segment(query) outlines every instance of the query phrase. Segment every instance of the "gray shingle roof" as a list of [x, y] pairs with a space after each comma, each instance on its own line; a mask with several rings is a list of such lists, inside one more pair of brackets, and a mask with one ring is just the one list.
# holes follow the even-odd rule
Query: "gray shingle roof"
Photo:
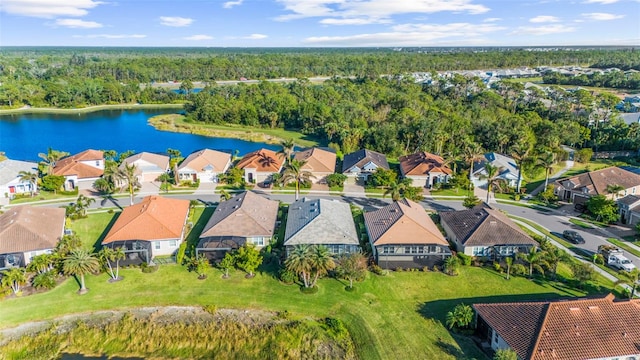
[[387, 160], [386, 155], [373, 151], [365, 149], [362, 149], [355, 152], [345, 155], [343, 160], [343, 164], [342, 173], [346, 172], [353, 167], [357, 166], [361, 168], [368, 163], [372, 162], [378, 166], [385, 169], [390, 169]]
[[531, 245], [536, 246], [537, 242], [534, 240], [507, 217], [498, 210], [487, 207], [479, 206], [469, 210], [440, 212], [441, 221], [447, 224], [460, 243], [466, 246], [484, 246], [507, 245]]
[[0, 161], [0, 184], [6, 184], [13, 180], [19, 176], [20, 171], [33, 172], [37, 172], [37, 164], [38, 163], [6, 159], [8, 160]]
[[54, 248], [62, 235], [65, 221], [65, 210], [61, 208], [54, 208], [36, 207], [25, 205], [12, 208], [8, 210], [0, 216], [0, 254], [20, 252], [25, 252], [50, 249]]
[[284, 244], [288, 246], [302, 244], [345, 244], [358, 245], [359, 241], [349, 204], [335, 200], [318, 199], [312, 200], [307, 198], [303, 198], [291, 204], [289, 207]]
[[474, 163], [474, 168], [473, 175], [487, 175], [484, 167], [487, 162], [496, 167], [500, 170], [499, 177], [506, 179], [517, 179], [518, 173], [516, 162], [515, 160], [509, 157], [493, 152], [484, 154], [485, 159]]
[[223, 236], [249, 237], [252, 236], [273, 236], [278, 210], [279, 203], [265, 198], [250, 191], [240, 194], [226, 201], [220, 203], [202, 231], [200, 238]]

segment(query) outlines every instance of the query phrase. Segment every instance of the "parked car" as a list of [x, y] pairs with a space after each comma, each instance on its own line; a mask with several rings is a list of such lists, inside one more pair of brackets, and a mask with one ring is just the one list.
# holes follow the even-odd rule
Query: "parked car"
[[575, 244], [583, 244], [586, 242], [585, 241], [582, 236], [575, 231], [571, 230], [565, 230], [563, 233], [563, 237], [569, 241]]

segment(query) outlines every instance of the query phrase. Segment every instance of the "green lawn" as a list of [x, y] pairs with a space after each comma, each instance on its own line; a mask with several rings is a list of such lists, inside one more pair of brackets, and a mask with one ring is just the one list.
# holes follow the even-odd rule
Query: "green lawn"
[[569, 222], [578, 226], [585, 229], [590, 229], [594, 227], [587, 223], [574, 218], [570, 218], [569, 221]]
[[71, 222], [70, 228], [79, 236], [85, 249], [97, 251], [100, 249], [100, 244], [117, 218], [118, 212], [111, 213], [105, 212], [95, 213], [89, 214], [87, 218], [79, 219]]
[[632, 254], [637, 257], [640, 257], [640, 252], [633, 248], [628, 245], [623, 241], [618, 240], [614, 238], [609, 238], [606, 240], [619, 248], [620, 248]]
[[260, 272], [254, 279], [246, 280], [241, 272], [234, 272], [229, 280], [221, 279], [219, 270], [210, 269], [208, 279], [202, 281], [179, 265], [163, 265], [156, 273], [144, 274], [137, 269], [125, 269], [120, 272], [126, 279], [116, 283], [109, 283], [107, 274], [87, 277], [88, 294], [83, 296], [76, 295], [77, 282], [71, 278], [52, 291], [21, 298], [4, 299], [0, 316], [0, 327], [13, 326], [23, 322], [51, 318], [64, 314], [107, 309], [157, 305], [191, 305], [214, 304], [219, 308], [253, 308], [280, 311], [287, 310], [295, 316], [338, 317], [347, 324], [356, 344], [356, 351], [361, 359], [485, 359], [469, 338], [451, 334], [443, 325], [446, 313], [459, 303], [494, 302], [545, 299], [575, 295], [574, 291], [568, 291], [560, 284], [542, 284], [522, 278], [514, 278], [508, 281], [501, 275], [485, 268], [465, 267], [459, 276], [452, 277], [442, 273], [402, 272], [380, 277], [371, 274], [365, 282], [356, 284], [356, 292], [344, 292], [345, 283], [330, 279], [320, 280], [318, 294], [303, 295], [296, 286], [281, 285], [270, 272]]
[[57, 200], [61, 200], [66, 199], [70, 202], [74, 202], [78, 196], [77, 192], [75, 193], [65, 193], [61, 194], [61, 193], [54, 194], [53, 192], [45, 191], [40, 191], [37, 196], [31, 197], [17, 198], [10, 201], [10, 204], [14, 205], [18, 204], [29, 203], [38, 201]]

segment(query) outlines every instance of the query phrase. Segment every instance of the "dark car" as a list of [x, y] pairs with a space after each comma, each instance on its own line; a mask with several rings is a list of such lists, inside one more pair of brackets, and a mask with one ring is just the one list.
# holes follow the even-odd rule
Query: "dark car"
[[586, 242], [585, 241], [582, 236], [575, 231], [571, 230], [565, 230], [563, 233], [563, 237], [571, 242], [575, 244], [583, 244]]

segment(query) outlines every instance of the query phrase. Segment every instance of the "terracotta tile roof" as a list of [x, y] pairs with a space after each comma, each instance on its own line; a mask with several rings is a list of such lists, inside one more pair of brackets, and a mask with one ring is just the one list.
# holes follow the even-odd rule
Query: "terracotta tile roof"
[[[169, 170], [169, 163], [170, 159], [169, 156], [158, 154], [146, 152], [142, 152], [131, 156], [123, 160], [123, 164], [120, 166], [123, 168], [125, 164], [129, 165], [137, 162], [136, 174], [138, 175], [144, 172], [163, 172]], [[144, 165], [141, 165], [141, 162], [148, 163]]]
[[278, 212], [279, 202], [267, 199], [250, 191], [237, 195], [229, 200], [220, 203], [205, 226], [199, 238], [226, 236], [248, 237], [253, 236], [273, 236]]
[[198, 172], [206, 171], [209, 166], [213, 172], [222, 173], [226, 171], [231, 159], [231, 154], [219, 151], [208, 149], [204, 149], [192, 153], [179, 165], [178, 169], [179, 171], [189, 169]]
[[345, 155], [343, 159], [343, 167], [342, 172], [345, 173], [355, 166], [362, 169], [363, 166], [370, 162], [374, 164], [378, 167], [389, 170], [388, 162], [386, 156], [387, 155], [366, 149], [362, 149], [355, 152]]
[[314, 172], [323, 173], [334, 173], [335, 171], [337, 157], [335, 152], [327, 150], [322, 148], [314, 147], [296, 153], [294, 157], [297, 160], [307, 162], [301, 169], [314, 173]]
[[364, 218], [370, 241], [374, 246], [390, 244], [434, 244], [448, 246], [448, 243], [442, 234], [426, 212], [424, 208], [418, 204], [409, 200], [403, 199], [375, 211], [365, 213]]
[[445, 211], [440, 213], [440, 217], [442, 222], [447, 224], [456, 237], [458, 241], [465, 246], [484, 246], [507, 245], [530, 245], [537, 246], [537, 242], [533, 239], [505, 215], [498, 210], [487, 207], [481, 205], [471, 209], [459, 211]]
[[104, 170], [82, 163], [82, 161], [91, 161], [104, 160], [103, 152], [101, 151], [89, 149], [77, 154], [62, 159], [56, 163], [53, 172], [56, 175], [66, 176], [75, 175], [80, 179], [87, 178], [94, 178], [102, 176]]
[[473, 306], [478, 313], [518, 354], [521, 359], [546, 360], [554, 360], [559, 359], [574, 360], [623, 357], [640, 354], [640, 300], [613, 301], [615, 297], [611, 294], [603, 298], [530, 303], [477, 304]]
[[452, 172], [444, 163], [444, 159], [440, 156], [426, 152], [420, 152], [403, 156], [399, 158], [401, 172], [405, 176], [416, 176], [425, 175], [434, 172], [438, 172], [446, 174], [451, 174]]
[[141, 240], [148, 241], [174, 239], [180, 239], [182, 234], [189, 210], [189, 200], [173, 199], [153, 195], [145, 197], [140, 203], [125, 208], [119, 216], [102, 243], [103, 245], [117, 241], [132, 240]]
[[246, 155], [240, 160], [236, 166], [239, 168], [255, 168], [257, 172], [266, 172], [270, 173], [279, 172], [283, 166], [284, 158], [282, 154], [278, 154], [274, 151], [267, 149], [260, 149], [260, 150], [252, 152]]
[[349, 204], [336, 200], [302, 198], [289, 205], [284, 244], [290, 246], [301, 244], [343, 244], [358, 245], [359, 241], [357, 233]]
[[572, 177], [560, 179], [555, 182], [565, 188], [576, 191], [586, 187], [588, 195], [607, 195], [610, 194], [606, 191], [607, 185], [621, 185], [625, 190], [640, 185], [640, 175], [634, 173], [630, 171], [617, 167], [611, 167], [603, 169], [589, 172]]
[[40, 250], [50, 249], [54, 248], [63, 234], [65, 219], [65, 210], [61, 208], [54, 208], [36, 207], [25, 205], [8, 209], [4, 214], [0, 215], [0, 254], [19, 252], [26, 252]]

